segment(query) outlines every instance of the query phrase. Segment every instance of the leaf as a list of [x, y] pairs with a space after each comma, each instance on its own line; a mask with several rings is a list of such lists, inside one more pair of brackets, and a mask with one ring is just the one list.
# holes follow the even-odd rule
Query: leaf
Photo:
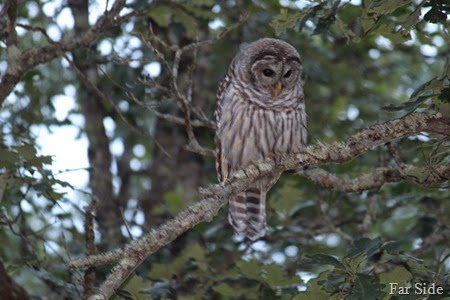
[[275, 289], [281, 287], [296, 285], [300, 284], [303, 282], [295, 273], [293, 276], [289, 277], [284, 270], [278, 265], [273, 263], [268, 265], [264, 266], [264, 270], [266, 274], [266, 281], [272, 289]]
[[397, 106], [393, 104], [391, 104], [387, 106], [383, 106], [382, 109], [388, 111], [400, 111], [404, 110], [408, 112], [410, 112], [414, 111], [417, 107], [431, 97], [429, 96], [419, 96], [415, 101], [411, 101], [405, 102], [400, 105]]
[[212, 6], [216, 3], [215, 2], [214, 0], [190, 0], [192, 1], [188, 1], [188, 3], [191, 3], [195, 6]]
[[17, 150], [18, 154], [27, 160], [31, 160], [35, 158], [36, 158], [36, 149], [30, 144], [23, 144], [25, 145], [13, 147]]
[[218, 16], [215, 14], [217, 13], [212, 12], [210, 8], [206, 8], [193, 6], [191, 5], [183, 4], [182, 6], [188, 11], [192, 13], [195, 17], [202, 18], [207, 20], [211, 20]]
[[380, 22], [378, 22], [375, 30], [370, 33], [373, 34], [379, 34], [389, 39], [394, 43], [402, 43], [407, 41], [411, 39], [411, 37], [408, 32], [404, 31], [399, 31], [401, 32], [396, 31], [396, 25], [390, 21], [386, 19], [384, 19]]
[[319, 280], [318, 282], [326, 292], [331, 293], [335, 293], [341, 290], [344, 283], [345, 283], [347, 279], [347, 275], [342, 273], [332, 273], [324, 280]]
[[349, 248], [348, 252], [347, 257], [353, 258], [361, 255], [365, 255], [366, 257], [370, 257], [376, 253], [380, 251], [382, 245], [381, 238], [382, 237], [378, 237], [374, 239], [364, 238], [362, 238], [354, 241], [353, 245]]
[[310, 280], [307, 285], [307, 290], [304, 292], [299, 293], [292, 298], [292, 300], [312, 300], [310, 299], [319, 300], [326, 300], [333, 299], [333, 297], [322, 289], [322, 288], [318, 283], [318, 281], [322, 281], [325, 280], [328, 275], [331, 271], [327, 271], [320, 273], [318, 277]]
[[380, 281], [380, 283], [385, 284], [385, 288], [383, 289], [386, 294], [383, 300], [386, 300], [390, 298], [389, 294], [391, 286], [390, 283], [397, 283], [399, 287], [403, 287], [407, 285], [407, 284], [412, 278], [412, 277], [411, 273], [406, 270], [403, 266], [396, 266], [395, 268], [388, 272], [382, 273], [379, 275]]
[[325, 265], [330, 265], [334, 266], [338, 268], [345, 269], [345, 267], [339, 260], [334, 257], [330, 255], [322, 254], [315, 254], [315, 255], [308, 257], [310, 259], [311, 263]]
[[445, 117], [450, 117], [450, 88], [445, 88], [443, 89], [442, 89], [438, 97], [433, 97], [433, 102], [435, 106], [437, 111], [438, 111]]
[[169, 263], [154, 263], [149, 273], [149, 275], [155, 278], [171, 278], [173, 274], [180, 274], [183, 270], [188, 264], [191, 259], [195, 260], [198, 268], [202, 270], [207, 270], [207, 265], [205, 261], [205, 254], [206, 250], [202, 246], [197, 243], [193, 243], [185, 248], [178, 257], [174, 259]]
[[146, 280], [143, 278], [137, 275], [133, 275], [125, 284], [122, 289], [123, 290], [127, 292], [131, 297], [131, 299], [138, 300], [152, 299], [150, 295], [144, 292], [141, 290], [149, 288], [152, 284], [151, 280]]
[[236, 264], [240, 271], [245, 277], [259, 281], [264, 281], [264, 279], [261, 272], [262, 268], [262, 264], [255, 261], [238, 261], [237, 264]]
[[274, 193], [273, 196], [274, 199], [270, 202], [271, 207], [277, 211], [279, 215], [283, 216], [283, 220], [287, 220], [289, 216], [290, 216], [297, 211], [299, 206], [303, 204], [301, 197], [301, 192], [298, 187], [298, 184], [296, 180], [291, 178], [287, 178], [283, 182], [281, 187], [276, 191], [279, 193]]
[[173, 22], [182, 24], [186, 31], [186, 35], [191, 38], [195, 38], [197, 33], [196, 34], [196, 30], [197, 24], [195, 18], [194, 18], [182, 10], [181, 9], [177, 9], [173, 11]]
[[432, 23], [445, 23], [447, 19], [447, 14], [441, 11], [436, 7], [434, 7], [424, 15], [424, 20], [428, 21]]
[[236, 296], [235, 289], [226, 283], [223, 282], [213, 287], [213, 290], [218, 293], [225, 297], [230, 298], [233, 296]]
[[390, 254], [399, 254], [400, 252], [400, 247], [402, 247], [404, 243], [405, 242], [397, 241], [389, 241], [385, 243], [384, 243], [382, 247], [383, 250]]
[[274, 17], [270, 25], [275, 30], [275, 34], [278, 36], [286, 32], [288, 30], [286, 29], [291, 29], [295, 27], [299, 21], [303, 19], [303, 17], [310, 11], [308, 10], [292, 12], [291, 12], [286, 9], [283, 9], [278, 15]]
[[238, 299], [240, 295], [245, 295], [245, 299], [258, 299], [258, 285], [253, 287], [246, 286], [244, 287], [238, 285], [234, 285], [232, 286], [225, 282], [221, 282], [220, 284], [213, 286], [213, 290], [218, 293], [224, 297], [224, 299]]
[[8, 174], [6, 173], [2, 173], [4, 174], [0, 174], [0, 204], [2, 201], [3, 195], [7, 185], [8, 179]]
[[403, 21], [402, 28], [403, 30], [408, 32], [412, 30], [415, 25], [420, 21], [421, 10], [420, 7], [417, 7], [406, 19], [404, 23]]
[[150, 10], [149, 15], [158, 25], [162, 27], [166, 27], [171, 23], [173, 11], [170, 7], [163, 5], [158, 5]]
[[159, 298], [166, 299], [164, 296], [166, 297], [170, 294], [171, 290], [170, 291], [171, 287], [169, 281], [158, 281], [160, 282], [156, 282], [150, 287], [145, 289], [145, 292], [149, 294], [152, 298], [153, 299], [161, 299]]
[[426, 91], [432, 90], [436, 88], [439, 88], [443, 86], [443, 81], [438, 79], [436, 76], [435, 78], [434, 78], [418, 87], [411, 95], [410, 98], [412, 100], [414, 99]]
[[375, 300], [379, 299], [385, 295], [385, 293], [382, 289], [384, 288], [384, 284], [378, 284], [373, 282], [374, 276], [358, 273], [357, 273], [353, 289], [350, 290], [350, 294], [344, 300], [362, 300], [360, 299], [369, 300]]
[[276, 264], [271, 264], [265, 265], [256, 261], [239, 261], [236, 265], [244, 276], [248, 278], [267, 283], [272, 289], [288, 286], [301, 284], [302, 280], [297, 275], [289, 276], [286, 273], [283, 268]]
[[182, 195], [180, 193], [176, 192], [169, 192], [164, 195], [164, 200], [166, 203], [168, 212], [173, 216], [175, 216], [182, 211], [185, 207], [186, 206], [182, 199]]
[[365, 15], [364, 15], [359, 18], [359, 22], [360, 22], [363, 28], [364, 33], [366, 33], [375, 26], [377, 20], [372, 17]]
[[367, 13], [373, 13], [379, 15], [385, 15], [389, 14], [393, 12], [399, 8], [406, 5], [410, 3], [410, 0], [380, 0], [376, 1], [372, 1], [368, 7]]
[[417, 167], [419, 168], [414, 168], [406, 172], [407, 175], [414, 178], [417, 181], [421, 183], [423, 182], [430, 176], [431, 172], [429, 168], [425, 167]]
[[60, 193], [56, 192], [51, 189], [47, 189], [44, 194], [46, 197], [47, 198], [53, 201], [57, 201], [63, 198], [63, 196], [67, 193]]
[[17, 153], [4, 148], [0, 148], [0, 167], [5, 167], [9, 169], [15, 169], [15, 167], [18, 163], [20, 161], [20, 157]]

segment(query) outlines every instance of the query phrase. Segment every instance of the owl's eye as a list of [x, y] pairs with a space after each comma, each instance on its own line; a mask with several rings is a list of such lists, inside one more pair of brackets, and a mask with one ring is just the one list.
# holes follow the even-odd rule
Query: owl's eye
[[272, 77], [274, 75], [274, 71], [270, 69], [264, 69], [263, 72], [264, 76], [268, 77]]
[[292, 73], [292, 70], [289, 70], [284, 76], [285, 78], [289, 78]]

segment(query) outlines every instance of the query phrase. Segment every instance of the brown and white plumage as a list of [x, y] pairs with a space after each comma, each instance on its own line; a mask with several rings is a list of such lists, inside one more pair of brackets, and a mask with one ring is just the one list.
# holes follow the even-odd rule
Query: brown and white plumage
[[[235, 172], [261, 160], [268, 158], [299, 151], [306, 143], [306, 119], [304, 95], [300, 79], [301, 69], [301, 61], [298, 52], [289, 44], [280, 40], [265, 38], [253, 43], [236, 55], [231, 64], [227, 74], [220, 84], [217, 92], [216, 119], [217, 124], [216, 139], [216, 166], [219, 180], [223, 182], [232, 177]], [[266, 230], [266, 216], [265, 207], [267, 191], [275, 184], [281, 173], [277, 173], [260, 179], [234, 199], [230, 199], [229, 221], [237, 234], [246, 236], [254, 241], [264, 235]]]

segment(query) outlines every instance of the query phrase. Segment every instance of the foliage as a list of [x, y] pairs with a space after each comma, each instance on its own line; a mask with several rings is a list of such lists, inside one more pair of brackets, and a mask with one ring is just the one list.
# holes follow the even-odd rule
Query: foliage
[[[302, 58], [307, 103], [309, 143], [339, 141], [371, 124], [403, 116], [414, 111], [422, 111], [450, 116], [449, 5], [444, 1], [371, 0], [359, 1], [136, 1], [127, 3], [127, 9], [137, 12], [121, 25], [106, 31], [84, 52], [87, 71], [111, 102], [99, 100], [98, 112], [89, 111], [96, 93], [89, 93], [78, 73], [66, 58], [59, 58], [30, 70], [0, 107], [0, 241], [9, 247], [0, 247], [0, 260], [10, 276], [33, 296], [53, 298], [63, 294], [68, 298], [79, 299], [83, 293], [83, 271], [67, 270], [66, 263], [69, 259], [86, 255], [85, 207], [97, 199], [91, 183], [77, 184], [79, 177], [98, 172], [111, 175], [111, 204], [115, 211], [103, 227], [95, 226], [95, 246], [101, 251], [112, 250], [169, 220], [198, 199], [197, 188], [216, 182], [213, 159], [189, 152], [186, 148], [186, 135], [183, 127], [157, 117], [155, 111], [184, 119], [180, 105], [164, 90], [172, 88], [169, 74], [150, 45], [154, 45], [171, 64], [176, 60], [175, 50], [193, 42], [213, 40], [181, 57], [178, 78], [183, 93], [193, 81], [192, 106], [203, 113], [191, 117], [212, 119], [217, 85], [241, 44], [263, 37], [276, 37], [288, 41], [298, 49]], [[449, 264], [450, 208], [448, 182], [429, 186], [422, 184], [435, 170], [450, 163], [449, 139], [438, 135], [417, 135], [370, 151], [345, 164], [320, 167], [339, 176], [354, 177], [381, 167], [401, 168], [403, 164], [415, 165], [416, 169], [404, 173], [404, 181], [385, 185], [378, 190], [359, 193], [344, 193], [325, 188], [295, 174], [284, 174], [268, 197], [268, 234], [255, 243], [233, 236], [224, 208], [212, 222], [198, 225], [147, 259], [117, 291], [116, 299], [369, 299], [398, 299], [389, 295], [389, 283], [395, 282], [404, 287], [420, 283], [437, 283], [450, 296]], [[39, 26], [56, 41], [74, 37], [72, 10], [56, 1], [25, 1], [20, 1], [18, 13], [18, 46], [21, 51], [49, 44], [44, 34], [20, 25]], [[63, 170], [45, 143], [45, 137], [60, 130], [75, 132], [73, 140], [90, 145], [75, 155], [91, 161], [89, 166], [81, 165], [73, 170]], [[100, 151], [99, 136], [92, 136], [96, 128], [102, 128], [113, 163], [100, 171], [91, 162]], [[213, 129], [194, 126], [194, 133], [204, 147], [213, 147]], [[7, 63], [7, 41], [0, 29], [0, 74], [5, 75]], [[91, 19], [97, 19], [105, 10], [97, 3], [90, 3]], [[109, 271], [106, 267], [96, 267], [96, 285], [100, 284]], [[223, 30], [237, 23], [241, 14], [247, 15], [245, 23], [223, 35]], [[89, 117], [100, 114], [97, 125], [89, 127]], [[69, 153], [71, 145], [57, 144]], [[67, 57], [76, 59], [80, 53], [74, 52]], [[159, 41], [150, 40], [152, 31]], [[62, 176], [74, 172], [77, 176]]]

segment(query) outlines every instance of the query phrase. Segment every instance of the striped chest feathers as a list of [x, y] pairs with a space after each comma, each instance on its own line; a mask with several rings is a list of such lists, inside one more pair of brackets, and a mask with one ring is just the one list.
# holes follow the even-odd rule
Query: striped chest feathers
[[306, 142], [306, 116], [304, 110], [304, 103], [300, 103], [296, 109], [290, 109], [277, 111], [261, 107], [245, 101], [231, 101], [223, 108], [218, 135], [225, 155], [232, 166], [238, 165], [242, 168], [251, 163], [268, 157], [273, 154], [282, 154], [296, 152], [304, 146]]

